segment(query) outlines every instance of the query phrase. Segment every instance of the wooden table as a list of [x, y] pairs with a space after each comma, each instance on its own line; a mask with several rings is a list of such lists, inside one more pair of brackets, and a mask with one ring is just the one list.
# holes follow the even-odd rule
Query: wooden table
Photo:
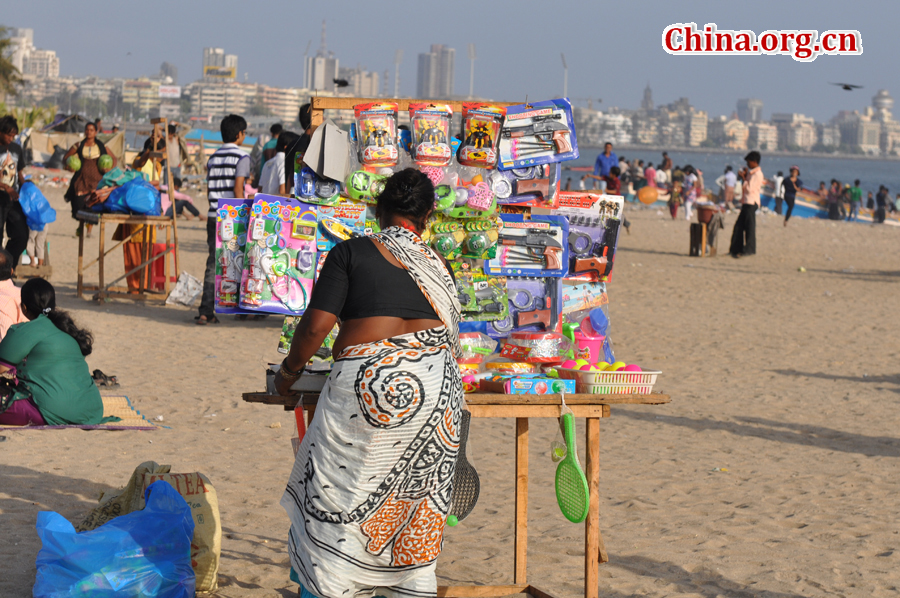
[[[173, 218], [162, 216], [147, 216], [79, 211], [75, 217], [79, 222], [78, 266], [77, 275], [77, 297], [82, 298], [85, 291], [97, 291], [92, 298], [101, 302], [108, 298], [122, 298], [136, 300], [165, 300], [171, 288], [170, 274], [178, 273], [177, 248], [177, 229]], [[105, 283], [105, 257], [130, 240], [143, 243], [144, 250], [141, 264], [109, 283]], [[85, 224], [99, 225], [98, 235], [99, 249], [98, 257], [89, 263], [84, 264]], [[132, 225], [136, 228], [132, 233], [108, 249], [106, 247], [106, 224]], [[151, 230], [154, 226], [165, 228], [165, 250], [157, 255], [152, 255]], [[153, 290], [151, 264], [160, 259], [164, 261], [164, 291]], [[137, 272], [142, 272], [137, 293], [130, 292], [129, 287], [115, 286], [121, 280]], [[84, 284], [84, 272], [96, 264], [98, 268], [98, 284]], [[169, 269], [168, 254], [173, 256], [172, 262], [173, 270]]]
[[[559, 418], [561, 401], [559, 395], [508, 395], [489, 393], [466, 394], [466, 402], [473, 417], [494, 418], [516, 418], [515, 558], [512, 585], [498, 585], [440, 586], [437, 593], [439, 598], [489, 598], [521, 593], [529, 594], [535, 598], [553, 598], [552, 595], [529, 584], [526, 579], [527, 547], [528, 469], [528, 435], [530, 418]], [[650, 405], [670, 403], [670, 396], [655, 393], [645, 395], [598, 395], [578, 394], [566, 395], [565, 400], [575, 416], [586, 418], [586, 448], [585, 472], [589, 487], [590, 505], [585, 527], [584, 598], [599, 598], [599, 564], [608, 560], [599, 525], [600, 418], [610, 417], [610, 404], [643, 404]], [[281, 405], [287, 410], [293, 410], [301, 401], [305, 412], [311, 420], [316, 407], [318, 394], [308, 393], [286, 397], [261, 393], [245, 393], [242, 398], [248, 402]]]

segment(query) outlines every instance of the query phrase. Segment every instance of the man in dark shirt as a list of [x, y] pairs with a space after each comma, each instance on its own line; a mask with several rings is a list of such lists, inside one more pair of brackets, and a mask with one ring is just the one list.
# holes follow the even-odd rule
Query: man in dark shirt
[[292, 196], [292, 191], [294, 183], [295, 161], [302, 160], [302, 158], [308, 148], [311, 138], [312, 129], [311, 124], [311, 105], [308, 103], [301, 106], [299, 113], [299, 122], [304, 131], [297, 140], [291, 147], [286, 148], [284, 169], [285, 177], [285, 192], [288, 197]]
[[18, 131], [18, 125], [15, 117], [8, 115], [0, 118], [0, 238], [4, 227], [8, 238], [6, 249], [13, 257], [13, 268], [17, 266], [21, 255], [27, 245], [29, 231], [24, 213], [18, 201], [20, 189], [25, 180], [24, 174], [25, 162], [23, 149], [19, 144], [13, 143]]

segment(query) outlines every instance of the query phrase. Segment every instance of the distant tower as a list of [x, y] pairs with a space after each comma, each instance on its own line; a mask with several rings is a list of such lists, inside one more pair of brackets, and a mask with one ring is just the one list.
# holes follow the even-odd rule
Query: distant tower
[[641, 104], [641, 109], [651, 111], [654, 109], [654, 105], [652, 97], [652, 91], [648, 81], [648, 83], [643, 93], [643, 98]]
[[740, 121], [747, 123], [762, 122], [762, 114], [763, 104], [762, 100], [756, 99], [739, 99], [737, 103], [737, 116]]
[[878, 91], [872, 100], [872, 106], [880, 111], [885, 110], [889, 111], [893, 109], [894, 101], [890, 94], [887, 90], [882, 89]]

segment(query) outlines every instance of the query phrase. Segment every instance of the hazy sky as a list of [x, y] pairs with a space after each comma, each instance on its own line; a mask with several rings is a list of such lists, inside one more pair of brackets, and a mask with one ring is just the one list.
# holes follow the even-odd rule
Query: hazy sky
[[[400, 73], [402, 96], [414, 95], [417, 54], [437, 42], [456, 48], [456, 94], [467, 94], [469, 78], [468, 43], [476, 44], [475, 94], [511, 101], [561, 96], [564, 77], [559, 53], [564, 52], [569, 66], [568, 94], [578, 106], [586, 103], [578, 98], [603, 98], [599, 107], [637, 108], [648, 81], [658, 105], [686, 95], [695, 106], [715, 114], [731, 114], [739, 97], [762, 98], [766, 119], [773, 112], [801, 112], [824, 121], [842, 109], [864, 109], [879, 88], [900, 96], [895, 67], [900, 16], [898, 0], [730, 1], [657, 0], [604, 2], [552, 0], [420, 2], [385, 0], [375, 2], [276, 0], [255, 1], [210, 0], [95, 2], [27, 0], [3, 2], [0, 24], [35, 29], [35, 45], [58, 52], [62, 74], [134, 77], [156, 73], [164, 60], [179, 68], [179, 83], [185, 84], [200, 77], [203, 46], [218, 46], [239, 56], [239, 73], [253, 81], [276, 86], [301, 86], [302, 56], [309, 40], [313, 51], [319, 46], [322, 19], [328, 22], [328, 46], [346, 67], [358, 64], [379, 72], [390, 70], [392, 91], [395, 50], [405, 50]], [[660, 47], [663, 28], [675, 22], [716, 23], [720, 29], [750, 29], [758, 33], [768, 29], [859, 29], [865, 53], [860, 56], [822, 56], [812, 63], [800, 63], [787, 56], [704, 57], [670, 56]], [[866, 86], [850, 93], [828, 84], [833, 80]]]

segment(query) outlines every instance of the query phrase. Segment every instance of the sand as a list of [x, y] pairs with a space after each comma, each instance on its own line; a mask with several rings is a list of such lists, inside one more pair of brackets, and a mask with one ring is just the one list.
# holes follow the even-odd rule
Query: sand
[[[671, 405], [616, 407], [602, 425], [601, 519], [610, 562], [601, 566], [600, 596], [764, 596], [895, 596], [900, 582], [898, 401], [898, 320], [895, 310], [900, 274], [895, 258], [900, 229], [797, 219], [787, 230], [775, 216], [759, 216], [759, 254], [751, 259], [688, 258], [688, 224], [650, 210], [632, 212], [632, 235], [623, 235], [610, 293], [612, 334], [619, 358], [664, 371], [657, 388], [673, 395]], [[89, 366], [120, 377], [122, 389], [148, 416], [162, 415], [171, 429], [152, 432], [14, 431], [0, 447], [0, 597], [30, 597], [39, 543], [33, 528], [38, 510], [54, 510], [75, 521], [93, 506], [100, 492], [124, 484], [136, 464], [149, 459], [173, 465], [173, 471], [201, 471], [210, 477], [218, 492], [224, 531], [219, 596], [293, 596], [297, 586], [288, 581], [287, 518], [278, 503], [292, 464], [293, 415], [277, 407], [242, 403], [241, 392], [263, 389], [263, 364], [275, 360], [280, 319], [194, 327], [196, 310], [119, 302], [100, 305], [74, 297], [77, 239], [59, 189], [45, 189], [61, 216], [49, 233], [59, 302], [96, 335]], [[473, 461], [482, 478], [483, 496], [473, 515], [456, 529], [448, 529], [438, 570], [441, 583], [512, 583], [513, 420], [473, 420], [471, 440]], [[552, 500], [553, 465], [546, 452], [554, 433], [551, 420], [532, 421], [529, 582], [564, 597], [582, 595], [583, 526], [567, 523]], [[182, 268], [201, 278], [206, 257], [204, 224], [180, 221]], [[719, 248], [725, 253], [735, 215], [730, 215]]]

